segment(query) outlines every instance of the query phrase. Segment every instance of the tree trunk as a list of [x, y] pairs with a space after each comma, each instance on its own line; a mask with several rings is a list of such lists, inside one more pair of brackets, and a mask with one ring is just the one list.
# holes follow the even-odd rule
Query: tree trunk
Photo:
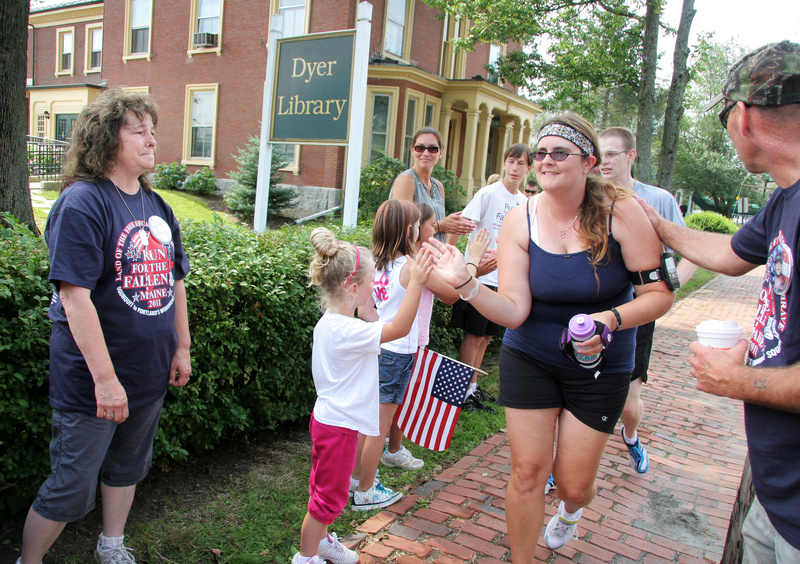
[[645, 19], [645, 28], [642, 55], [643, 60], [641, 81], [638, 102], [637, 130], [636, 135], [637, 147], [636, 178], [645, 183], [651, 183], [652, 173], [652, 167], [651, 160], [654, 116], [655, 85], [657, 66], [657, 50], [661, 4], [661, 0], [647, 0], [647, 7]]
[[684, 0], [675, 46], [673, 64], [673, 74], [666, 106], [660, 158], [656, 181], [656, 185], [671, 192], [671, 182], [674, 172], [680, 128], [680, 124], [684, 111], [683, 100], [687, 83], [689, 79], [689, 73], [686, 65], [689, 53], [688, 43], [692, 21], [696, 11], [694, 7], [694, 0]]
[[739, 490], [737, 498], [734, 504], [726, 541], [722, 558], [720, 564], [738, 564], [742, 563], [743, 551], [742, 526], [755, 496], [750, 466], [749, 457], [746, 458]]
[[38, 235], [38, 229], [35, 224], [29, 189], [26, 141], [27, 103], [25, 87], [26, 82], [27, 30], [29, 11], [29, 0], [1, 0], [0, 5], [0, 19], [3, 31], [0, 35], [0, 212], [9, 212], [28, 225]]

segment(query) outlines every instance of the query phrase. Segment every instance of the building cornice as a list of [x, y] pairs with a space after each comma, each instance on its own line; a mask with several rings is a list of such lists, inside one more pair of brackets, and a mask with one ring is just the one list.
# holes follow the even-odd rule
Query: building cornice
[[98, 20], [103, 21], [104, 8], [103, 4], [95, 4], [97, 5], [72, 7], [70, 8], [57, 9], [50, 11], [30, 14], [29, 19], [29, 24], [36, 28], [42, 27], [57, 26]]

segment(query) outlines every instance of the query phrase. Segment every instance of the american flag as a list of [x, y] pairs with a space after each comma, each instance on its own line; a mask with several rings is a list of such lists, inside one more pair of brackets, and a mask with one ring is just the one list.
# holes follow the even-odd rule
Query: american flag
[[434, 451], [442, 451], [448, 449], [473, 373], [473, 368], [423, 347], [417, 352], [413, 371], [401, 406], [397, 415], [397, 423], [404, 435], [414, 443]]

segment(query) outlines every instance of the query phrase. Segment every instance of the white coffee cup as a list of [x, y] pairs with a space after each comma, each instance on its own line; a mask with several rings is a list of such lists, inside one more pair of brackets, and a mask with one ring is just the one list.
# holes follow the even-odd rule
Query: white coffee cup
[[702, 344], [717, 349], [729, 349], [733, 347], [737, 344], [741, 337], [743, 330], [736, 321], [710, 320], [705, 320], [700, 322], [696, 327], [696, 332], [697, 340]]

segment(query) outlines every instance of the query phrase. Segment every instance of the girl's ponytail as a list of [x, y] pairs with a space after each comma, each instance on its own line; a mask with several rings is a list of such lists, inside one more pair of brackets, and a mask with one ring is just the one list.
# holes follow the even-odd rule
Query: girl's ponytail
[[318, 227], [311, 232], [310, 239], [311, 243], [315, 250], [309, 267], [308, 274], [311, 285], [319, 287], [321, 291], [320, 299], [322, 310], [326, 309], [344, 300], [348, 281], [360, 284], [364, 282], [365, 277], [371, 274], [372, 260], [369, 250], [354, 245], [348, 242], [338, 240], [333, 232], [324, 227]]

